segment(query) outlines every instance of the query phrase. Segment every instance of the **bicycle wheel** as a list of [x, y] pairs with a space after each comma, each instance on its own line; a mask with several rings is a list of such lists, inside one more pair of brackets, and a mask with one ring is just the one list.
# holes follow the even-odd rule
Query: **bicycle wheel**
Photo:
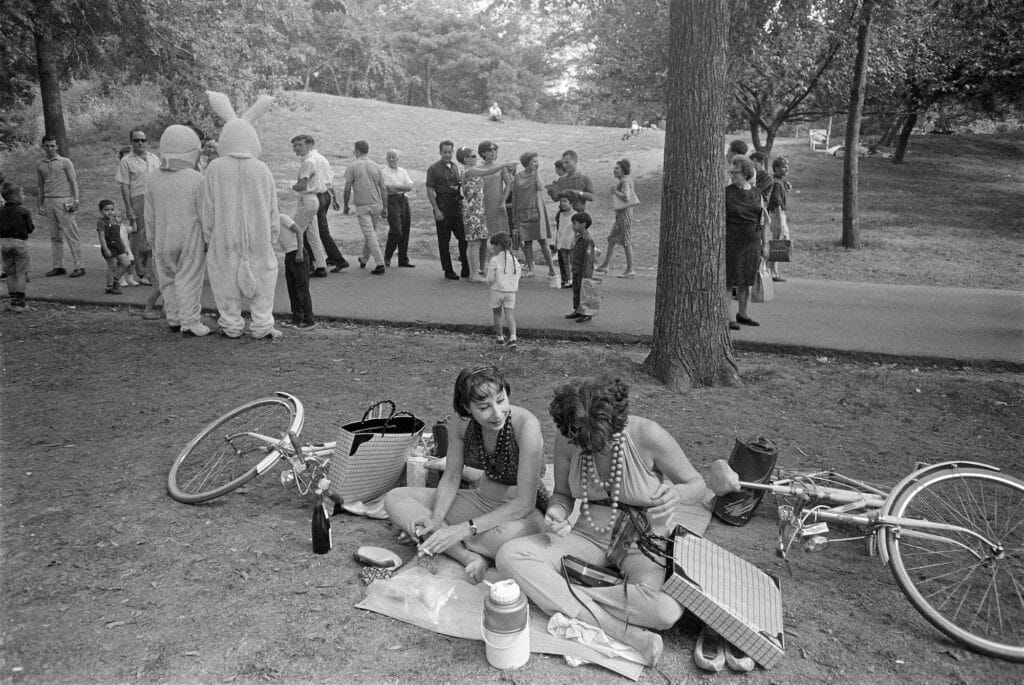
[[207, 501], [231, 492], [257, 475], [257, 465], [273, 452], [277, 452], [277, 442], [289, 431], [297, 432], [302, 429], [294, 401], [284, 395], [254, 400], [238, 407], [207, 425], [179, 454], [170, 470], [167, 483], [169, 494], [177, 501], [190, 504]]
[[1024, 482], [999, 472], [973, 468], [952, 468], [930, 474], [904, 487], [884, 513], [890, 515], [958, 526], [978, 533], [996, 545], [995, 550], [977, 538], [962, 532], [926, 531], [927, 537], [912, 535], [915, 529], [905, 526], [902, 532], [885, 528], [885, 540], [890, 556], [890, 569], [899, 587], [916, 609], [935, 627], [969, 648], [993, 656], [1014, 661], [1024, 661]]

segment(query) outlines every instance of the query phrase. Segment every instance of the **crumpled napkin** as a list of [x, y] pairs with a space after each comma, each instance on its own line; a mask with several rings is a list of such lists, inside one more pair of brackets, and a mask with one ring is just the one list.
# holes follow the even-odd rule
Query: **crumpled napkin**
[[[633, 648], [609, 637], [599, 628], [576, 619], [571, 619], [560, 613], [555, 613], [550, 617], [547, 627], [548, 632], [556, 636], [583, 644], [606, 656], [622, 658], [646, 666], [646, 660]], [[575, 667], [589, 662], [566, 654], [565, 658], [568, 664]]]

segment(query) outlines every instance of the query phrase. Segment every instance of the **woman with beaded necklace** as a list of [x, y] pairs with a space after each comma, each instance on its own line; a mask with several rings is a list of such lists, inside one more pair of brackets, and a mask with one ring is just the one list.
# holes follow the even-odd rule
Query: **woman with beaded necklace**
[[[501, 576], [514, 578], [533, 602], [548, 614], [558, 613], [600, 627], [608, 635], [633, 647], [653, 666], [662, 656], [662, 637], [648, 629], [663, 630], [672, 626], [682, 615], [680, 604], [660, 590], [666, 572], [633, 544], [618, 565], [625, 582], [611, 587], [570, 587], [560, 571], [562, 558], [570, 554], [592, 565], [607, 566], [612, 533], [625, 505], [645, 509], [655, 534], [663, 534], [677, 523], [687, 524], [689, 516], [698, 523], [693, 527], [702, 530], [709, 516], [702, 506], [706, 484], [672, 436], [655, 421], [629, 414], [628, 388], [621, 380], [604, 377], [570, 383], [557, 389], [549, 410], [559, 432], [554, 447], [554, 490], [544, 518], [550, 532], [510, 541], [498, 552], [497, 565]], [[578, 499], [581, 513], [574, 527], [567, 521]]]
[[[480, 582], [501, 544], [514, 538], [541, 532], [545, 529], [542, 511], [547, 503], [547, 494], [541, 482], [543, 471], [543, 440], [539, 421], [534, 414], [509, 402], [510, 387], [503, 374], [493, 366], [462, 369], [455, 380], [453, 406], [458, 417], [449, 430], [445, 470], [437, 488], [407, 487], [394, 489], [385, 496], [384, 507], [393, 522], [419, 542], [419, 553], [427, 555], [446, 554], [463, 564], [471, 582]], [[459, 489], [464, 466], [482, 469], [483, 473], [474, 490]]]

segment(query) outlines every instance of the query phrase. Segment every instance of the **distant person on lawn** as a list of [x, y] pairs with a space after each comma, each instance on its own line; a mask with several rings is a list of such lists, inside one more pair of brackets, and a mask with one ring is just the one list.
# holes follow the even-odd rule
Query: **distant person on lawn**
[[146, 231], [144, 215], [144, 198], [149, 176], [161, 166], [159, 157], [146, 149], [147, 135], [143, 130], [133, 130], [129, 135], [132, 151], [119, 161], [115, 179], [119, 184], [126, 211], [126, 216], [132, 227], [130, 238], [131, 249], [135, 259], [134, 266], [135, 274], [141, 285], [152, 285], [152, 249], [146, 238]]
[[398, 267], [415, 268], [408, 258], [408, 250], [411, 228], [411, 216], [407, 194], [412, 190], [413, 182], [406, 169], [398, 166], [400, 152], [392, 147], [386, 154], [386, 166], [381, 168], [387, 195], [387, 217], [389, 228], [384, 254], [385, 266], [389, 266], [396, 249], [398, 253]]
[[259, 159], [262, 149], [253, 122], [268, 110], [274, 98], [264, 95], [240, 117], [236, 116], [228, 96], [207, 90], [212, 108], [226, 121], [219, 138], [220, 156], [209, 164], [205, 178], [202, 217], [204, 239], [208, 246], [207, 257], [208, 275], [220, 316], [218, 322], [223, 336], [239, 339], [246, 323], [242, 316], [243, 303], [248, 303], [251, 314], [250, 337], [257, 339], [277, 339], [283, 334], [274, 327], [273, 307], [279, 261], [274, 249], [280, 229], [276, 184], [269, 167]]
[[11, 309], [18, 313], [27, 311], [26, 296], [26, 287], [30, 265], [30, 254], [27, 241], [29, 236], [34, 230], [31, 212], [23, 206], [24, 197], [22, 189], [14, 183], [5, 181], [0, 186], [0, 194], [5, 202], [0, 209], [0, 257], [3, 271], [6, 276]]
[[498, 103], [495, 100], [489, 108], [489, 116], [491, 121], [500, 122], [502, 121], [502, 111]]
[[[790, 233], [787, 217], [787, 199], [791, 184], [787, 178], [789, 167], [787, 158], [780, 156], [773, 161], [773, 183], [767, 206], [771, 222], [772, 240], [790, 240]], [[768, 267], [775, 282], [786, 282], [785, 278], [781, 277], [778, 270], [778, 263], [770, 261]]]
[[55, 276], [67, 274], [64, 264], [64, 244], [65, 240], [74, 265], [70, 277], [75, 278], [83, 276], [85, 272], [77, 223], [73, 214], [79, 207], [80, 194], [74, 165], [71, 160], [60, 155], [56, 138], [48, 134], [43, 136], [41, 144], [45, 157], [36, 164], [38, 187], [38, 215], [47, 217], [50, 230], [52, 269], [44, 275]]
[[452, 160], [454, 152], [454, 143], [448, 139], [439, 143], [440, 159], [428, 168], [425, 183], [427, 196], [434, 216], [437, 235], [439, 256], [445, 278], [451, 280], [459, 280], [460, 275], [453, 270], [450, 249], [451, 237], [457, 239], [462, 278], [470, 277], [462, 210], [461, 177], [459, 168]]
[[561, 160], [566, 173], [552, 184], [547, 187], [548, 193], [552, 200], [557, 200], [559, 192], [569, 191], [574, 211], [585, 212], [586, 203], [594, 198], [594, 188], [591, 179], [587, 176], [579, 173], [577, 165], [578, 161], [577, 153], [573, 150], [566, 150], [563, 154]]
[[380, 167], [368, 158], [369, 144], [361, 139], [354, 144], [353, 154], [357, 158], [346, 168], [343, 212], [349, 214], [350, 198], [355, 206], [357, 221], [364, 238], [362, 254], [358, 259], [361, 268], [365, 268], [371, 254], [377, 266], [370, 272], [375, 275], [385, 275], [384, 259], [377, 234], [379, 219], [387, 219], [387, 193]]
[[[384, 497], [384, 505], [390, 518], [398, 528], [420, 542], [419, 553], [428, 555], [445, 554], [462, 564], [472, 583], [480, 582], [499, 548], [510, 540], [544, 531], [543, 511], [547, 505], [547, 493], [541, 481], [544, 469], [542, 431], [538, 418], [526, 409], [510, 404], [510, 386], [504, 375], [491, 365], [460, 370], [454, 384], [453, 405], [457, 417], [448, 431], [449, 442], [444, 473], [436, 489], [423, 487], [405, 487], [392, 490]], [[459, 489], [464, 465], [484, 470], [484, 474], [473, 489]]]

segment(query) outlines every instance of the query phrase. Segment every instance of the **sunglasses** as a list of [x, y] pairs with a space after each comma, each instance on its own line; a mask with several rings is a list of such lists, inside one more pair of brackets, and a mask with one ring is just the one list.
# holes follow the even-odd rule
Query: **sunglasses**
[[138, 143], [142, 143], [147, 142], [147, 138], [134, 138], [133, 137], [132, 142]]
[[479, 156], [475, 154], [471, 154], [466, 156], [468, 157], [466, 158], [476, 158]]

